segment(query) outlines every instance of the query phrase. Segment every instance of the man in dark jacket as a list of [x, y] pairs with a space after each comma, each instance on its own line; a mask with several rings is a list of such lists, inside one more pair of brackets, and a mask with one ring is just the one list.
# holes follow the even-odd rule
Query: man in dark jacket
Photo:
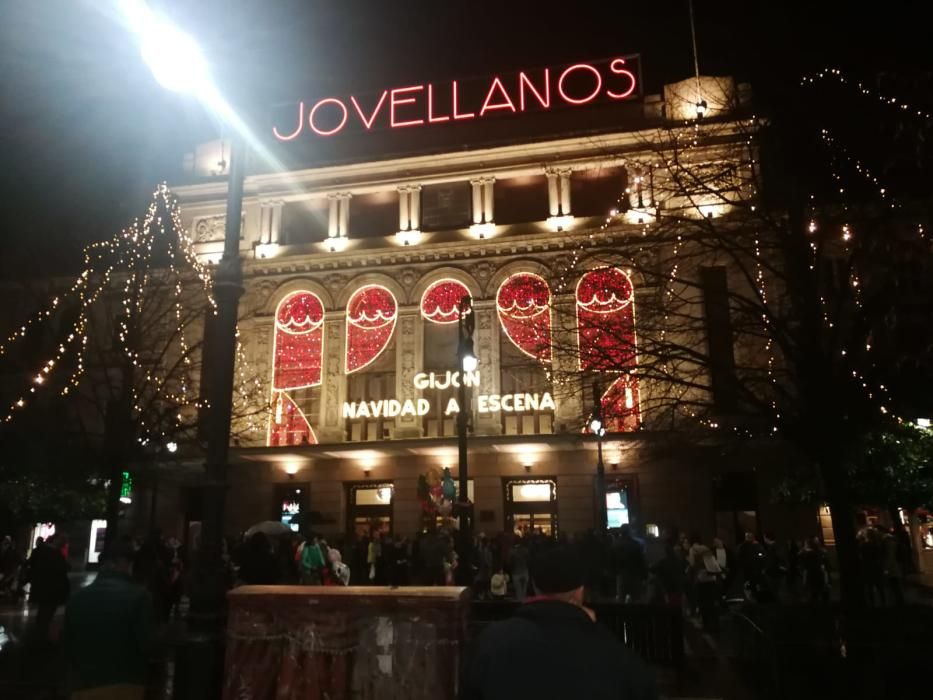
[[155, 619], [151, 594], [142, 586], [134, 582], [131, 575], [134, 554], [131, 542], [121, 539], [101, 555], [101, 567], [95, 582], [74, 594], [66, 607], [64, 633], [65, 649], [76, 692], [72, 697], [80, 697], [82, 691], [94, 690], [109, 697], [142, 700], [147, 682], [148, 664], [155, 637]]
[[576, 698], [591, 700], [651, 700], [657, 697], [654, 680], [643, 662], [596, 622], [593, 612], [583, 606], [584, 565], [578, 554], [570, 548], [556, 547], [541, 550], [531, 558], [531, 571], [534, 587], [538, 595], [522, 606], [513, 618], [493, 625], [480, 637], [468, 661], [462, 696], [466, 700], [514, 700], [518, 698], [537, 698], [541, 700]]
[[69, 595], [68, 565], [60, 550], [62, 539], [57, 535], [37, 547], [33, 552], [29, 562], [30, 602], [37, 608], [34, 632], [36, 642], [48, 642], [51, 626], [57, 607], [65, 603]]

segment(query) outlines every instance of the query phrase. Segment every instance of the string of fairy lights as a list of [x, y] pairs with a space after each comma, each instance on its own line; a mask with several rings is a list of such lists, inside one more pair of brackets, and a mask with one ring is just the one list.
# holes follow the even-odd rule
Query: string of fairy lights
[[875, 101], [880, 104], [910, 115], [926, 120], [933, 119], [933, 113], [929, 112], [922, 108], [913, 105], [902, 99], [888, 95], [867, 86], [860, 80], [849, 77], [840, 69], [827, 67], [802, 77], [800, 82], [800, 86], [807, 86], [822, 82], [833, 81], [841, 85], [855, 89], [858, 94], [864, 97]]
[[[852, 155], [826, 128], [819, 133], [822, 141], [833, 157], [831, 176], [837, 184], [845, 213], [848, 209], [844, 179], [834, 161], [843, 163], [876, 189], [878, 196], [888, 207], [895, 208], [897, 204], [879, 178], [858, 158]], [[761, 244], [757, 235], [754, 244], [758, 292], [762, 305], [761, 322], [765, 329], [764, 353], [767, 357], [767, 375], [772, 386], [776, 386], [774, 339], [767, 311], [769, 302], [764, 270], [761, 263]], [[667, 302], [659, 338], [663, 346], [670, 318], [670, 307], [679, 270], [679, 254], [683, 241], [682, 236], [678, 235], [671, 250], [671, 270], [665, 277], [662, 295]], [[594, 232], [587, 237], [579, 239], [558, 279], [557, 292], [561, 294], [574, 276], [587, 247], [596, 244]], [[637, 175], [616, 201], [597, 231], [602, 232], [617, 223], [624, 201], [635, 193], [641, 196], [642, 175]], [[888, 394], [887, 386], [881, 385], [874, 388], [858, 368], [854, 368], [851, 375], [870, 401]], [[686, 151], [700, 145], [699, 132], [699, 118], [683, 125], [688, 128], [686, 139], [682, 134], [674, 133], [674, 142], [686, 141]], [[857, 309], [862, 307], [862, 285], [856, 267], [850, 264], [849, 281]], [[846, 259], [853, 260], [853, 251], [850, 244], [854, 236], [852, 225], [844, 222], [839, 233]], [[885, 104], [896, 105], [903, 111], [912, 109], [909, 105], [896, 99], [873, 93], [860, 83], [855, 83], [863, 95], [873, 95]], [[827, 72], [808, 77], [802, 82], [810, 82], [831, 76], [846, 84], [847, 80], [838, 72]], [[777, 434], [780, 415], [775, 393], [770, 401], [775, 420], [771, 432]], [[825, 297], [820, 293], [824, 323], [829, 329], [835, 325], [827, 310]], [[643, 238], [647, 236], [653, 216], [645, 215], [641, 221]], [[819, 230], [815, 213], [807, 224], [807, 232], [812, 235]], [[626, 163], [635, 172], [643, 172], [646, 163]], [[878, 410], [885, 415], [893, 415], [884, 398]], [[924, 241], [926, 234], [922, 224], [917, 224], [917, 233]], [[916, 115], [929, 119], [933, 115], [916, 109]], [[561, 385], [561, 380], [549, 371], [551, 381]], [[871, 352], [871, 342], [869, 338], [865, 343], [866, 352]], [[810, 244], [815, 257], [818, 249], [815, 241]], [[667, 161], [653, 165], [671, 167], [671, 162]], [[713, 421], [707, 421], [710, 427], [719, 427]], [[817, 270], [814, 262], [810, 264], [811, 271]], [[842, 355], [848, 357], [846, 349], [841, 349]], [[651, 201], [652, 207], [656, 207], [658, 202]], [[749, 136], [748, 145], [753, 144]]]
[[[145, 382], [130, 387], [133, 416], [139, 428], [139, 442], [144, 445], [164, 440], [187, 427], [185, 415], [207, 407], [206, 401], [192, 394], [195, 387], [193, 357], [195, 350], [188, 337], [205, 312], [216, 313], [210, 270], [197, 259], [191, 238], [183, 226], [177, 202], [164, 182], [154, 190], [145, 215], [111, 238], [84, 247], [84, 269], [66, 291], [51, 298], [47, 307], [32, 315], [0, 345], [0, 355], [7, 353], [12, 345], [38, 330], [39, 323], [53, 321], [53, 314], [72, 307], [76, 318], [62, 331], [62, 340], [40, 367], [27, 388], [9, 404], [3, 421], [9, 423], [30, 404], [30, 399], [44, 387], [54, 386], [55, 370], [70, 363], [72, 370], [58, 385], [61, 397], [77, 391], [87, 373], [89, 340], [98, 303], [117, 292], [119, 314], [115, 321], [115, 349]], [[172, 296], [165, 310], [170, 348], [165, 348], [169, 366], [145, 364], [145, 350], [154, 339], [135, 337], [134, 331], [151, 307], [157, 315], [162, 310], [160, 290]], [[238, 376], [235, 399], [244, 405], [254, 404], [252, 393], [261, 389], [261, 380], [252, 374], [237, 328], [236, 369]], [[168, 422], [150, 416], [149, 406], [156, 406], [172, 415]], [[165, 253], [165, 266], [158, 269], [153, 253]], [[247, 417], [247, 430], [258, 431], [265, 428]], [[199, 303], [196, 309], [188, 301]]]

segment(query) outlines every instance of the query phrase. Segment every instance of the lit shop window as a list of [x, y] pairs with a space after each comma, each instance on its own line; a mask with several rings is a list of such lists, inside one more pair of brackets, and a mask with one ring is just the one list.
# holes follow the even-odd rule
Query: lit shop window
[[580, 369], [585, 372], [598, 372], [608, 374], [602, 399], [602, 406], [607, 430], [613, 432], [637, 430], [640, 417], [638, 383], [636, 373], [635, 299], [633, 286], [627, 272], [615, 267], [605, 267], [588, 272], [581, 277], [576, 288], [576, 310]]
[[91, 524], [88, 546], [88, 564], [98, 564], [100, 556], [103, 550], [104, 542], [106, 534], [106, 527], [107, 521], [102, 519], [94, 519]]
[[348, 531], [357, 536], [371, 536], [377, 533], [384, 535], [392, 532], [392, 507], [394, 496], [394, 485], [390, 482], [376, 483], [357, 484], [349, 486], [348, 501]]
[[627, 489], [620, 489], [622, 490], [611, 491], [606, 494], [607, 522], [609, 528], [618, 528], [624, 525], [629, 524], [630, 520]]
[[294, 532], [299, 532], [302, 524], [302, 517], [304, 513], [304, 504], [303, 489], [299, 487], [289, 487], [279, 492], [279, 518], [280, 522]]
[[315, 444], [316, 438], [306, 415], [313, 415], [318, 393], [310, 389], [320, 386], [321, 378], [324, 310], [320, 299], [313, 292], [299, 291], [286, 296], [276, 310], [273, 358], [273, 393], [268, 444], [272, 446]]
[[548, 535], [555, 535], [557, 531], [557, 495], [556, 482], [552, 479], [513, 479], [505, 481], [505, 510], [506, 528], [518, 534], [526, 536], [539, 532]]

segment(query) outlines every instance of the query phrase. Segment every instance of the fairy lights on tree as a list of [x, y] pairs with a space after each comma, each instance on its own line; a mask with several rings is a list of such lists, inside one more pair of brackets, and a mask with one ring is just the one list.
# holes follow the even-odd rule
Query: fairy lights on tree
[[[203, 356], [203, 330], [206, 317], [216, 312], [210, 270], [198, 261], [175, 200], [164, 182], [155, 190], [144, 217], [110, 239], [86, 246], [84, 253], [84, 269], [66, 291], [49, 299], [49, 304], [11, 334], [0, 350], [0, 355], [8, 353], [15, 343], [34, 333], [55, 334], [56, 344], [24, 381], [21, 393], [8, 401], [4, 422], [13, 423], [17, 415], [32, 408], [42, 393], [72, 399], [82, 422], [101, 425], [110, 398], [128, 391], [131, 415], [128, 422], [134, 434], [128, 440], [144, 452], [172, 442], [193, 443], [199, 412], [210, 408], [199, 394]], [[261, 381], [252, 374], [241, 346], [237, 348], [236, 418], [250, 431], [262, 430], [262, 422], [252, 418], [268, 411], [261, 397]], [[120, 374], [110, 370], [121, 365], [127, 370]]]

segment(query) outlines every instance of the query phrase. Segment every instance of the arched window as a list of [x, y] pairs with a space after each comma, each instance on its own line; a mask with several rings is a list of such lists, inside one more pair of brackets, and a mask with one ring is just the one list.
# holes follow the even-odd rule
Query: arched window
[[373, 363], [388, 346], [396, 325], [398, 308], [396, 300], [389, 290], [379, 285], [370, 285], [357, 290], [350, 299], [347, 306], [346, 374], [351, 374], [360, 370]]
[[[461, 282], [451, 279], [440, 279], [430, 285], [423, 294], [420, 303], [421, 314], [424, 321], [423, 332], [423, 367], [425, 372], [433, 372], [443, 377], [447, 371], [458, 371], [457, 358], [459, 307], [464, 296], [471, 296], [469, 289]], [[449, 399], [457, 396], [457, 388], [450, 384], [443, 389], [433, 388], [423, 389], [424, 397], [430, 401], [431, 411], [423, 417], [423, 430], [426, 437], [452, 436], [456, 434], [455, 414], [445, 415]]]
[[321, 384], [321, 371], [324, 309], [320, 299], [310, 291], [298, 291], [290, 294], [281, 301], [275, 315], [272, 386], [273, 390], [273, 413], [271, 417], [268, 442], [270, 446], [316, 444], [316, 438], [307, 416], [314, 411], [317, 393], [309, 390]]
[[[508, 277], [499, 287], [496, 298], [497, 312], [502, 332], [500, 346], [500, 392], [503, 397], [516, 394], [542, 395], [552, 390], [546, 367], [550, 364], [552, 355], [551, 338], [551, 291], [545, 279], [533, 273], [521, 272]], [[545, 434], [553, 432], [553, 410], [527, 407], [520, 410], [502, 410], [502, 431], [507, 435], [524, 434]], [[509, 405], [515, 405], [514, 401], [509, 400]]]
[[585, 273], [578, 282], [576, 289], [576, 310], [580, 369], [585, 372], [594, 372], [614, 375], [604, 390], [601, 402], [607, 431], [620, 432], [636, 430], [640, 421], [637, 377], [635, 373], [636, 365], [635, 298], [633, 285], [628, 275], [618, 267], [603, 267]]
[[384, 415], [378, 406], [380, 401], [396, 398], [395, 371], [394, 332], [398, 316], [398, 304], [392, 293], [381, 285], [367, 285], [357, 290], [348, 301], [346, 315], [346, 347], [347, 401], [364, 407], [346, 421], [347, 440], [352, 441], [382, 440], [391, 438], [395, 423], [394, 418]]
[[502, 283], [497, 294], [497, 312], [503, 330], [515, 346], [524, 353], [542, 362], [549, 363], [551, 359], [551, 319], [550, 308], [551, 294], [547, 282], [540, 276], [530, 273], [519, 273], [511, 276]]

